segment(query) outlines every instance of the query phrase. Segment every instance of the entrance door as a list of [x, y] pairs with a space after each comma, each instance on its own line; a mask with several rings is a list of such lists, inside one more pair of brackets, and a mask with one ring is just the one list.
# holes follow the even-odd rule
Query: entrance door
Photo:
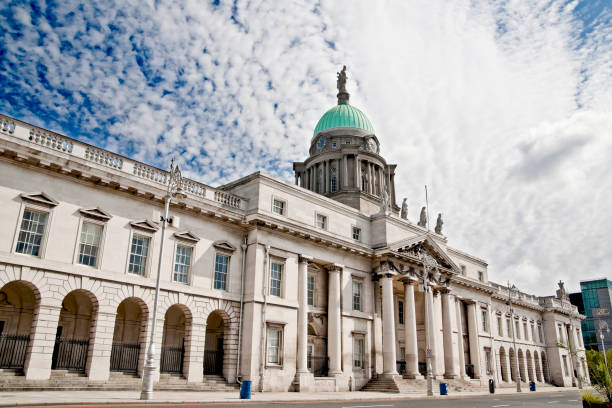
[[224, 354], [224, 350], [223, 346], [224, 340], [223, 338], [218, 338], [217, 341], [217, 351], [215, 369], [215, 373], [219, 375], [222, 375], [223, 367]]

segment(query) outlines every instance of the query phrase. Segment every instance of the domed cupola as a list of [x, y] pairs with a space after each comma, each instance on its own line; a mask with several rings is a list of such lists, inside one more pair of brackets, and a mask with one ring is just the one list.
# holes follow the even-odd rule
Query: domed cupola
[[399, 208], [395, 203], [394, 174], [396, 165], [390, 165], [379, 155], [380, 147], [378, 139], [375, 134], [373, 125], [363, 112], [349, 103], [350, 96], [346, 89], [346, 66], [337, 74], [338, 104], [325, 112], [316, 125], [310, 145], [309, 156], [305, 162], [296, 162], [293, 166], [297, 185], [319, 193], [356, 208], [369, 215], [381, 212], [386, 205], [390, 211], [398, 212]]

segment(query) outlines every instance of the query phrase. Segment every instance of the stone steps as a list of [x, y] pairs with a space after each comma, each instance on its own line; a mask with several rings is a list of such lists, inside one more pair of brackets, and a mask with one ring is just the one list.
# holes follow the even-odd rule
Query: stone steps
[[380, 392], [395, 393], [399, 393], [400, 391], [395, 379], [386, 377], [379, 376], [378, 378], [370, 380], [360, 391], [373, 392]]

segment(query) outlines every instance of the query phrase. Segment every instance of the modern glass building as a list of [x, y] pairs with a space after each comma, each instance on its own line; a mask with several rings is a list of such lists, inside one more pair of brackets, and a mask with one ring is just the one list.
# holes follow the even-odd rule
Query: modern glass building
[[582, 321], [582, 329], [585, 347], [588, 349], [601, 350], [601, 339], [599, 338], [600, 330], [604, 335], [604, 342], [606, 350], [612, 349], [612, 281], [605, 279], [597, 279], [599, 280], [580, 281], [581, 292], [570, 294], [570, 301], [578, 307], [580, 313], [586, 315], [586, 319]]

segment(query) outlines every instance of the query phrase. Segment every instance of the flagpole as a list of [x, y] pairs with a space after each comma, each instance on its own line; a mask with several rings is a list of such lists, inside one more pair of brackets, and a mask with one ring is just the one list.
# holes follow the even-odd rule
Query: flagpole
[[429, 219], [428, 202], [428, 196], [427, 185], [425, 185], [426, 204], [427, 222], [427, 229], [429, 232]]

